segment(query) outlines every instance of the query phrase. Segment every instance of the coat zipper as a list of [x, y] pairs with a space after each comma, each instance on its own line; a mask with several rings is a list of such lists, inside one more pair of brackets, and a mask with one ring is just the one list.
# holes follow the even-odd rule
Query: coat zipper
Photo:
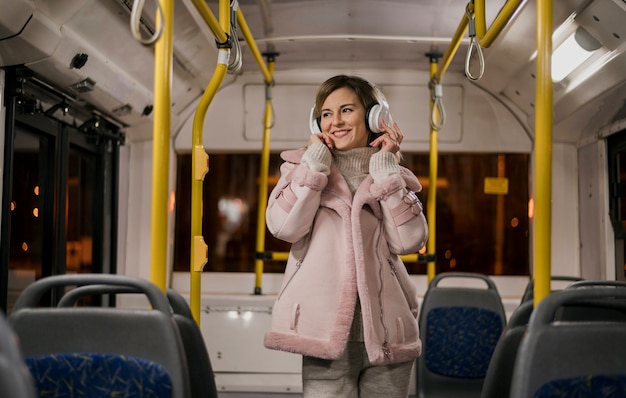
[[[380, 250], [377, 251], [378, 262], [380, 266], [379, 268], [380, 288], [378, 293], [378, 297], [380, 308], [380, 321], [383, 328], [384, 336], [384, 340], [382, 344], [382, 349], [384, 356], [391, 361], [391, 350], [388, 343], [389, 333], [386, 325], [384, 321], [384, 309], [382, 296], [383, 294], [383, 277], [382, 273], [384, 272], [383, 261], [380, 255]], [[350, 215], [352, 211], [352, 203], [347, 202], [342, 196], [330, 191], [325, 191], [326, 194], [337, 197], [347, 205], [350, 210]], [[395, 268], [388, 258], [388, 261], [391, 266], [393, 273], [397, 276]], [[382, 233], [378, 237], [378, 243], [377, 248], [380, 248], [380, 244], [382, 237]], [[380, 231], [385, 230], [381, 220]]]
[[398, 278], [398, 276], [396, 268], [393, 262], [390, 258], [387, 258], [387, 261], [396, 279]]
[[[380, 245], [381, 235], [379, 235], [378, 240], [377, 250], [377, 254], [379, 266], [379, 270], [380, 288], [378, 294], [379, 303], [380, 309], [380, 321], [383, 328], [384, 336], [384, 340], [382, 346], [382, 350], [385, 357], [390, 360], [391, 358], [391, 352], [388, 341], [389, 335], [387, 327], [384, 321], [383, 291], [383, 274], [384, 270], [383, 263], [384, 263], [380, 255]], [[392, 267], [392, 269], [395, 274], [395, 268]]]

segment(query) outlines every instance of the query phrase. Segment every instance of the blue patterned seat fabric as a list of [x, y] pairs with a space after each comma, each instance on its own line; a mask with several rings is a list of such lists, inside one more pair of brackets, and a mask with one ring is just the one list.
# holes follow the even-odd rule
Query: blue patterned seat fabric
[[78, 353], [62, 353], [56, 354], [26, 357], [26, 362], [35, 380], [40, 397], [71, 398], [87, 397], [92, 398], [172, 398], [172, 385], [170, 377], [165, 368], [158, 363], [134, 357], [108, 354]]
[[433, 307], [427, 315], [427, 327], [425, 339], [425, 344], [428, 349], [425, 353], [424, 358], [425, 364], [430, 371], [444, 376], [462, 378], [481, 378], [485, 377], [493, 352], [503, 330], [501, 316], [496, 312], [482, 308], [459, 306]]
[[534, 394], [534, 398], [558, 398], [562, 397], [583, 398], [622, 398], [626, 397], [626, 375], [586, 375], [576, 377], [554, 380], [543, 384]]

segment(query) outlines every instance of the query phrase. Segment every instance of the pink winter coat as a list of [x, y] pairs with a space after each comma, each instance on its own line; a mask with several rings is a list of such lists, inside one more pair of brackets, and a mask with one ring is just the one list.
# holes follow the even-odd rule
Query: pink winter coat
[[358, 293], [362, 310], [364, 342], [370, 362], [374, 364], [388, 364], [414, 360], [422, 353], [417, 323], [418, 305], [416, 290], [403, 263], [397, 255], [414, 253], [422, 247], [427, 239], [428, 231], [421, 204], [414, 193], [422, 190], [416, 175], [401, 166], [399, 172], [376, 184], [371, 175], [362, 182], [353, 198], [348, 185], [333, 162], [329, 176], [299, 164], [304, 150], [282, 152], [281, 177], [270, 196], [266, 214], [267, 228], [276, 237], [292, 244], [281, 288], [273, 307], [271, 328], [265, 335], [264, 343], [267, 348], [292, 352], [325, 359], [337, 359], [343, 354], [350, 332]]

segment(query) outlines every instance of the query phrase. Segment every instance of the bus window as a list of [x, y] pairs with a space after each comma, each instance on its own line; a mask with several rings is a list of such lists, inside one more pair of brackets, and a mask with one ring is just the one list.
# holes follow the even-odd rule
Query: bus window
[[626, 247], [626, 130], [609, 136], [607, 140], [609, 184], [609, 194], [610, 200], [609, 204], [611, 220], [616, 241], [616, 274], [619, 280], [626, 278], [626, 263], [625, 259]]
[[[436, 236], [437, 251], [436, 256], [437, 272], [452, 271], [475, 272], [494, 275], [529, 275], [529, 227], [528, 204], [529, 199], [528, 154], [441, 154], [438, 161]], [[203, 236], [209, 248], [209, 256], [205, 271], [226, 272], [254, 272], [260, 154], [212, 154], [210, 158], [210, 170], [205, 179], [203, 189]], [[174, 263], [174, 271], [189, 271], [190, 213], [189, 207], [191, 191], [191, 154], [178, 155]], [[414, 154], [403, 152], [403, 164], [419, 176], [424, 188], [419, 196], [427, 210], [429, 163], [428, 154]], [[279, 176], [280, 159], [278, 154], [271, 154], [268, 193], [273, 188]], [[266, 251], [288, 252], [290, 245], [266, 233]], [[496, 193], [485, 191], [485, 178], [497, 178], [508, 183], [506, 192]], [[264, 273], [284, 272], [284, 261], [265, 262]], [[426, 263], [407, 263], [408, 271], [415, 274], [426, 274]]]
[[611, 219], [615, 232], [616, 238], [626, 238], [626, 142], [626, 132], [622, 132], [613, 135], [608, 138], [607, 143], [608, 148], [609, 172], [610, 205]]

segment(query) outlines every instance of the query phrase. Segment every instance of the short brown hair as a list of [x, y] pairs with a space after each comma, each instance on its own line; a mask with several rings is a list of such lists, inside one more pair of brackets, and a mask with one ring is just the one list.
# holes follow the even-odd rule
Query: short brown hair
[[378, 99], [376, 95], [376, 88], [367, 80], [357, 76], [338, 75], [330, 78], [321, 84], [316, 94], [315, 105], [313, 116], [317, 119], [321, 116], [321, 108], [324, 102], [331, 93], [341, 88], [348, 88], [354, 92], [366, 111], [372, 106], [378, 103]]

